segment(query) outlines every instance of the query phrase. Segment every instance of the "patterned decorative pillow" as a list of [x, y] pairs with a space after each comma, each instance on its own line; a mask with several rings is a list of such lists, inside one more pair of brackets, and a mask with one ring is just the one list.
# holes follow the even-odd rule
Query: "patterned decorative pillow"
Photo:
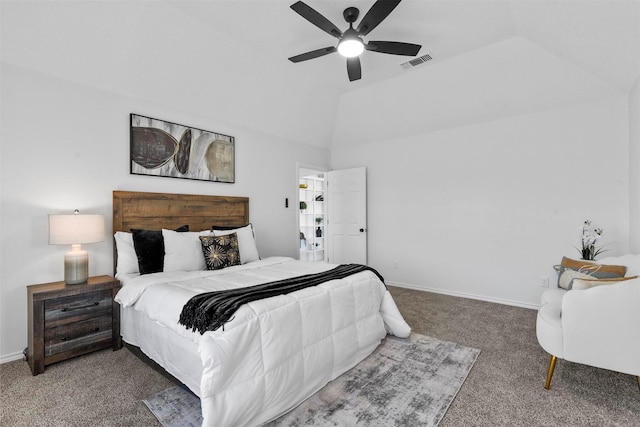
[[227, 267], [241, 264], [238, 242], [238, 238], [236, 232], [222, 236], [199, 236], [201, 242], [206, 264], [208, 270], [215, 270], [222, 269]]
[[599, 261], [599, 262], [603, 264], [614, 265], [622, 265], [627, 267], [626, 275], [631, 276], [640, 276], [640, 254], [624, 254], [626, 255], [618, 256], [606, 257]]
[[624, 276], [626, 272], [626, 266], [607, 265], [599, 264], [593, 261], [575, 260], [565, 257], [563, 257], [561, 264], [555, 267], [558, 273], [558, 287], [569, 290], [572, 289], [573, 279], [603, 279], [620, 278]]

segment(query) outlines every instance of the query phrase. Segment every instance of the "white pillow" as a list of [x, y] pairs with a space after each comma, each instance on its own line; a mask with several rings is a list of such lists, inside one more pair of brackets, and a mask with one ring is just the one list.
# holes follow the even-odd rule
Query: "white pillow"
[[252, 225], [248, 224], [247, 226], [229, 230], [213, 230], [213, 236], [224, 236], [233, 233], [237, 233], [241, 264], [246, 264], [246, 263], [259, 260], [259, 256], [254, 237]]
[[573, 280], [572, 285], [572, 290], [583, 290], [598, 286], [618, 284], [623, 282], [637, 280], [639, 276], [632, 276], [630, 277], [617, 278], [603, 279], [595, 279], [591, 278], [589, 279], [585, 279], [577, 278]]
[[200, 232], [178, 232], [166, 229], [162, 229], [165, 251], [163, 271], [167, 272], [174, 271], [183, 271], [206, 270], [206, 265], [199, 236], [204, 234]]
[[640, 254], [626, 254], [626, 255], [615, 257], [609, 257], [599, 260], [595, 261], [600, 264], [607, 265], [623, 265], [627, 267], [627, 270], [625, 276], [640, 276]]
[[117, 254], [117, 259], [116, 274], [139, 274], [139, 269], [137, 256], [135, 250], [131, 233], [123, 232], [115, 232], [114, 238], [115, 238]]

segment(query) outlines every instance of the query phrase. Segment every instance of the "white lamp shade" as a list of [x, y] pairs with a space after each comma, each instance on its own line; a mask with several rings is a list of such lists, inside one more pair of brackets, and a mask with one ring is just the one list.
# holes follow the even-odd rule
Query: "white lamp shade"
[[53, 214], [49, 216], [49, 244], [79, 244], [92, 243], [104, 241], [105, 237], [105, 228], [104, 215], [82, 215], [78, 214], [60, 215]]

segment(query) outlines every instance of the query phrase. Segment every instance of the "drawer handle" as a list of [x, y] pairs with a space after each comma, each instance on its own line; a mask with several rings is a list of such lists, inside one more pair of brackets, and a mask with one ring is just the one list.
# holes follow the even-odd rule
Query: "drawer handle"
[[[88, 335], [99, 331], [100, 329], [101, 328], [97, 327], [91, 330]], [[72, 339], [74, 338], [68, 337], [64, 337], [60, 339], [62, 340], [60, 341], [67, 341]]]
[[70, 311], [87, 308], [95, 306], [97, 306], [101, 303], [97, 302], [96, 302], [89, 304], [80, 306], [72, 307], [66, 307], [61, 310], [61, 311], [65, 312]]

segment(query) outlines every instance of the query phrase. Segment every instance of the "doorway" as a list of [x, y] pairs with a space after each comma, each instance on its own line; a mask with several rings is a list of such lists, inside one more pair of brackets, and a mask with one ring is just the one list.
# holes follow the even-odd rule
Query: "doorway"
[[298, 166], [298, 213], [297, 218], [299, 233], [299, 259], [304, 261], [319, 262], [326, 262], [326, 244], [325, 240], [326, 230], [326, 171], [319, 168], [304, 166]]
[[366, 168], [362, 167], [332, 171], [326, 171], [321, 168], [299, 165], [297, 180], [298, 186], [297, 225], [299, 233], [298, 250], [300, 260], [316, 262], [327, 262], [335, 264], [350, 263], [367, 264], [367, 233]]

